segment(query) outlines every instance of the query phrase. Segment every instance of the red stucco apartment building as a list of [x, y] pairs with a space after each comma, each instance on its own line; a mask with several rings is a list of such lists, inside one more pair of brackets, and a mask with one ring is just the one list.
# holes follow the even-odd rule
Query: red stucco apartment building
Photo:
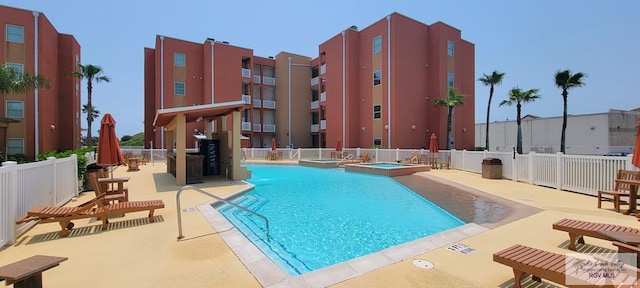
[[[319, 45], [316, 58], [281, 52], [274, 57], [256, 57], [251, 49], [234, 46], [226, 42], [208, 39], [203, 43], [195, 43], [157, 35], [155, 48], [145, 48], [145, 138], [147, 147], [151, 141], [160, 144], [163, 131], [155, 131], [152, 125], [156, 110], [165, 108], [243, 100], [246, 104], [242, 119], [242, 134], [249, 138], [250, 147], [268, 147], [274, 137], [279, 147], [290, 145], [294, 147], [335, 147], [339, 138], [345, 147], [426, 148], [432, 133], [438, 135], [440, 147], [446, 147], [447, 108], [435, 106], [435, 99], [446, 96], [449, 87], [455, 88], [457, 93], [466, 95], [463, 105], [455, 108], [452, 135], [456, 149], [474, 149], [475, 102], [474, 45], [461, 38], [461, 31], [441, 22], [427, 25], [397, 13], [394, 13], [363, 29], [352, 26]], [[204, 131], [206, 123], [191, 123], [187, 131]], [[195, 143], [193, 136], [188, 136], [187, 143]]]
[[59, 34], [43, 13], [4, 6], [0, 6], [0, 36], [4, 43], [0, 47], [0, 62], [21, 71], [40, 74], [50, 81], [51, 85], [50, 89], [38, 89], [22, 94], [0, 94], [2, 106], [0, 110], [0, 151], [8, 155], [23, 154], [27, 160], [33, 160], [38, 154], [54, 150], [62, 151], [77, 148], [81, 146], [80, 80], [70, 76], [80, 61], [80, 46], [73, 35]]

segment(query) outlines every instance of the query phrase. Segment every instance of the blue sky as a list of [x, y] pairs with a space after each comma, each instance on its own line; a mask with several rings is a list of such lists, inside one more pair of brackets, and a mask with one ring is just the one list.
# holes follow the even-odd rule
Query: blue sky
[[[516, 118], [515, 106], [497, 107], [500, 101], [506, 99], [508, 90], [516, 86], [525, 89], [538, 88], [541, 99], [523, 106], [523, 113], [547, 117], [562, 116], [562, 98], [553, 81], [553, 74], [562, 68], [587, 73], [586, 86], [569, 91], [568, 114], [601, 113], [613, 108], [626, 110], [640, 107], [640, 96], [635, 88], [639, 80], [640, 52], [640, 0], [529, 1], [373, 1], [215, 1], [195, 0], [177, 1], [145, 0], [81, 1], [3, 0], [2, 5], [43, 12], [59, 32], [74, 35], [82, 47], [82, 63], [100, 65], [112, 81], [94, 85], [93, 102], [99, 111], [112, 113], [117, 122], [118, 136], [135, 134], [143, 130], [143, 47], [154, 47], [155, 35], [159, 34], [200, 43], [210, 37], [254, 50], [254, 55], [266, 57], [284, 51], [316, 57], [318, 45], [352, 25], [363, 28], [395, 11], [427, 24], [442, 21], [461, 30], [463, 39], [475, 43], [476, 79], [495, 70], [507, 73], [503, 83], [496, 88], [491, 110], [491, 122]], [[478, 82], [476, 86], [476, 122], [485, 122], [488, 88]], [[86, 103], [86, 84], [82, 83], [83, 103]], [[96, 131], [99, 125], [92, 125]]]

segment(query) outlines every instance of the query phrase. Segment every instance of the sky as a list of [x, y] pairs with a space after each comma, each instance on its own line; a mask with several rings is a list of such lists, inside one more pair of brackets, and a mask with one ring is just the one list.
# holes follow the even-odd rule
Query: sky
[[[144, 47], [154, 48], [156, 34], [201, 43], [209, 37], [253, 50], [256, 56], [273, 56], [282, 51], [318, 58], [318, 45], [353, 25], [364, 28], [394, 12], [399, 13], [426, 24], [441, 21], [461, 30], [463, 39], [475, 44], [475, 79], [495, 70], [506, 73], [503, 83], [496, 87], [491, 107], [491, 121], [515, 120], [516, 106], [498, 106], [511, 88], [518, 87], [525, 90], [537, 88], [541, 97], [535, 102], [522, 105], [522, 113], [545, 117], [561, 116], [563, 103], [560, 89], [555, 86], [554, 73], [565, 69], [586, 73], [585, 86], [568, 91], [568, 113], [574, 115], [606, 112], [610, 109], [630, 110], [640, 107], [640, 95], [635, 88], [640, 78], [640, 0], [604, 1], [600, 0], [480, 1], [439, 0], [423, 1], [363, 1], [359, 0], [287, 1], [221, 1], [199, 0], [171, 1], [159, 0], [97, 1], [61, 0], [53, 1], [31, 0], [2, 0], [1, 5], [43, 12], [59, 33], [73, 34], [82, 47], [81, 63], [101, 66], [111, 82], [94, 84], [93, 105], [102, 113], [111, 113], [117, 122], [117, 136], [136, 134], [143, 131]], [[489, 89], [477, 81], [475, 92], [475, 117], [477, 123], [485, 123]], [[86, 83], [82, 82], [82, 103], [86, 104]], [[97, 135], [98, 126], [94, 122], [92, 135]]]

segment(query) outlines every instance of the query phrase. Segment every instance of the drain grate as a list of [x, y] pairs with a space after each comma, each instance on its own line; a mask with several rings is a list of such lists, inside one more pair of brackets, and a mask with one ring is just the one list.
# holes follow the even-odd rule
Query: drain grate
[[433, 262], [432, 264], [431, 262], [421, 259], [415, 259], [413, 262], [413, 264], [417, 267], [424, 269], [430, 269], [434, 268]]

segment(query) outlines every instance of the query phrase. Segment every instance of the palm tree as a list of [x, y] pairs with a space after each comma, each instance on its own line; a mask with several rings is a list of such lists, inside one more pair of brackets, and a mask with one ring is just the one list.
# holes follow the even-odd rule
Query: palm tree
[[[111, 79], [107, 76], [103, 74], [103, 69], [99, 66], [89, 64], [87, 65], [83, 65], [79, 64], [80, 71], [76, 71], [72, 72], [72, 75], [80, 79], [87, 79], [87, 89], [88, 95], [86, 107], [94, 108], [92, 105], [92, 93], [94, 79], [96, 83], [104, 81], [109, 83]], [[88, 127], [86, 141], [85, 145], [89, 145], [92, 138], [91, 135], [91, 125], [94, 119], [92, 114], [88, 114], [86, 120], [87, 118], [87, 125]], [[84, 112], [84, 106], [83, 109]]]
[[489, 132], [490, 110], [491, 104], [494, 91], [494, 86], [502, 83], [505, 73], [500, 73], [494, 70], [491, 75], [483, 74], [483, 76], [477, 80], [481, 82], [486, 86], [490, 86], [490, 91], [487, 108], [486, 123], [486, 128], [485, 139], [486, 137], [485, 146], [485, 150], [489, 150]]
[[587, 77], [584, 73], [580, 72], [574, 74], [569, 70], [565, 70], [563, 71], [558, 71], [555, 75], [555, 85], [562, 89], [563, 105], [563, 119], [561, 139], [561, 149], [560, 149], [563, 154], [565, 153], [565, 147], [566, 139], [565, 135], [567, 123], [567, 106], [568, 90], [575, 87], [581, 87], [585, 85], [582, 79]]
[[436, 106], [443, 106], [448, 108], [447, 123], [447, 137], [446, 135], [447, 143], [447, 149], [449, 150], [453, 148], [452, 145], [453, 139], [451, 134], [452, 128], [452, 119], [455, 105], [456, 106], [465, 104], [463, 102], [464, 95], [458, 94], [456, 93], [454, 88], [449, 88], [447, 98], [439, 98], [435, 100]]
[[535, 100], [540, 98], [540, 95], [537, 95], [539, 89], [532, 89], [525, 91], [517, 87], [513, 87], [509, 92], [509, 100], [503, 100], [498, 106], [508, 105], [510, 106], [515, 104], [517, 109], [517, 153], [522, 155], [522, 142], [521, 119], [521, 108], [523, 103], [534, 102]]
[[15, 69], [5, 64], [0, 65], [0, 94], [19, 93], [23, 93], [38, 88], [50, 88], [50, 82], [41, 75], [39, 74], [35, 75], [28, 72], [23, 72], [22, 75]]

